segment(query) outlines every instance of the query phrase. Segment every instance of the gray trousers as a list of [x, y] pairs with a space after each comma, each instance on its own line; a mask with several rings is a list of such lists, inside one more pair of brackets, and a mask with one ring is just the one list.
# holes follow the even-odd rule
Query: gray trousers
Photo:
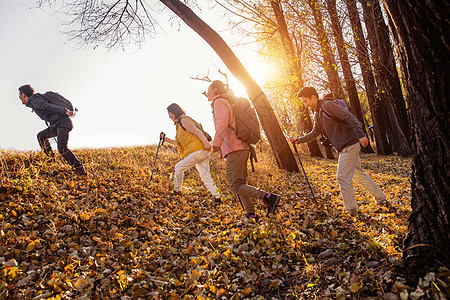
[[247, 173], [247, 163], [249, 156], [250, 150], [240, 150], [229, 153], [226, 157], [226, 172], [228, 185], [231, 191], [237, 193], [240, 199], [242, 205], [246, 212], [246, 213], [253, 214], [255, 213], [253, 201], [253, 198], [258, 199], [262, 199], [267, 193], [252, 186], [246, 184], [248, 174]]

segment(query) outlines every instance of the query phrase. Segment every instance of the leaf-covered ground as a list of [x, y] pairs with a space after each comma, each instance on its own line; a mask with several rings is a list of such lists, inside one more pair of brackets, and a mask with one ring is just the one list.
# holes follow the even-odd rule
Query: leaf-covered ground
[[239, 202], [226, 186], [224, 161], [214, 156], [212, 160], [213, 176], [223, 192], [222, 203], [216, 203], [206, 192], [195, 169], [186, 172], [182, 196], [172, 196], [172, 171], [180, 156], [170, 148], [162, 147], [159, 151], [155, 173], [150, 181], [156, 146], [75, 151], [90, 173], [88, 177], [75, 176], [69, 166], [61, 161], [58, 154], [56, 160], [48, 159], [40, 153], [0, 152], [1, 175], [0, 190], [0, 299], [7, 299], [265, 299], [428, 299], [444, 299], [448, 292], [448, 269], [436, 274], [429, 273], [417, 287], [410, 287], [394, 273], [396, 263], [400, 257], [401, 242], [406, 233], [410, 204], [410, 160], [393, 156], [362, 155], [363, 167], [387, 194], [390, 207], [380, 207], [360, 186], [356, 188], [360, 211], [358, 215], [349, 215], [344, 211], [335, 176], [337, 161], [301, 157], [317, 199], [315, 203], [302, 173], [290, 173], [278, 170], [271, 155], [260, 153], [255, 173], [250, 173], [249, 183], [265, 190], [281, 194], [282, 200], [275, 214], [266, 218], [262, 203], [255, 203], [261, 220], [255, 224], [246, 222]]

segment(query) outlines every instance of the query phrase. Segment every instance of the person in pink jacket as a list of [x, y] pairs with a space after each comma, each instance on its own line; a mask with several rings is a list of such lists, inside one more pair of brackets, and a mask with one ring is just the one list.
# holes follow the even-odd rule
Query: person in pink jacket
[[236, 134], [232, 128], [236, 128], [235, 116], [231, 105], [228, 99], [232, 99], [234, 97], [222, 81], [216, 80], [209, 87], [206, 95], [211, 103], [215, 128], [215, 135], [213, 141], [213, 152], [220, 152], [220, 156], [226, 159], [226, 171], [227, 181], [231, 191], [236, 192], [246, 213], [245, 217], [256, 222], [259, 219], [255, 212], [253, 199], [261, 199], [263, 203], [267, 208], [267, 215], [274, 212], [281, 198], [279, 195], [268, 193], [252, 186], [246, 184], [247, 176], [247, 163], [250, 152], [249, 146], [245, 144], [237, 138]]

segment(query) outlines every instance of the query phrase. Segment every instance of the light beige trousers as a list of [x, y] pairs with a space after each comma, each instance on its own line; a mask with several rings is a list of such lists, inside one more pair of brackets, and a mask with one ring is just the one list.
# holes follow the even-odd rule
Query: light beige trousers
[[339, 157], [337, 171], [337, 180], [339, 184], [341, 193], [343, 200], [345, 209], [349, 211], [356, 211], [358, 208], [352, 181], [354, 177], [356, 182], [360, 184], [370, 193], [374, 196], [377, 202], [385, 201], [386, 197], [385, 195], [374, 181], [362, 170], [359, 156], [360, 150], [360, 146], [359, 142], [347, 147], [346, 147], [339, 153]]
[[174, 191], [181, 191], [181, 187], [183, 183], [184, 175], [185, 170], [195, 166], [199, 172], [200, 177], [208, 191], [215, 197], [220, 197], [220, 194], [211, 176], [210, 167], [210, 153], [205, 150], [197, 150], [187, 156], [178, 163], [176, 164], [174, 174]]

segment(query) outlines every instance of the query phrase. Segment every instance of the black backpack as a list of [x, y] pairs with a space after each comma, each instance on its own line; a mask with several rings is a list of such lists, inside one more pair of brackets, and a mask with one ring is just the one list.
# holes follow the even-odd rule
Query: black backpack
[[47, 92], [43, 94], [43, 96], [48, 102], [53, 104], [59, 106], [63, 107], [70, 111], [78, 111], [78, 109], [73, 106], [71, 102], [64, 97], [58, 93], [50, 91]]

